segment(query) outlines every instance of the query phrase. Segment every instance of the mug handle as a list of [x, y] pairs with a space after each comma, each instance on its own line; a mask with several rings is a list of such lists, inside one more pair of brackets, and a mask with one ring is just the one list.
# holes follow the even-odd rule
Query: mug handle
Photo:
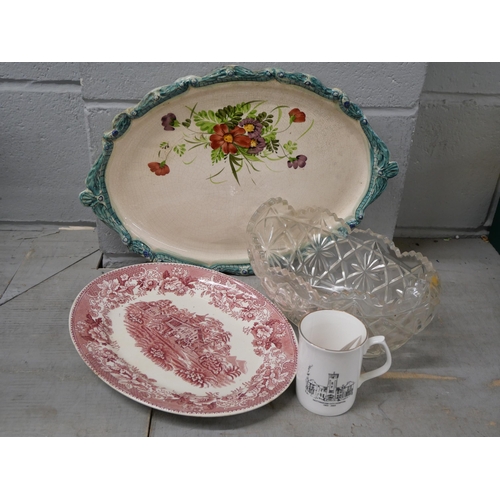
[[365, 354], [371, 345], [380, 344], [384, 348], [386, 355], [386, 361], [383, 366], [373, 370], [364, 373], [360, 375], [358, 386], [359, 388], [362, 384], [362, 383], [368, 380], [382, 375], [388, 371], [390, 367], [392, 362], [392, 358], [390, 350], [386, 344], [384, 336], [375, 336], [368, 339], [364, 351]]

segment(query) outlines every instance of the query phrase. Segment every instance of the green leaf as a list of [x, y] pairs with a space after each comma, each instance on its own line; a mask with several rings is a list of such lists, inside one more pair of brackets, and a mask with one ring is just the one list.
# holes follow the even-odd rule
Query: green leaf
[[310, 125], [306, 131], [300, 135], [297, 139], [297, 141], [307, 134], [310, 131], [314, 124], [314, 120], [313, 119]]
[[237, 105], [236, 104], [235, 112], [236, 112], [242, 115], [248, 113], [250, 110], [251, 106], [249, 102], [245, 102]]
[[194, 120], [197, 127], [203, 132], [208, 133], [212, 133], [215, 125], [223, 122], [219, 121], [215, 121], [211, 120], [206, 112], [202, 111], [195, 115]]
[[267, 141], [275, 141], [278, 130], [277, 128], [269, 127], [265, 127], [267, 128], [263, 128], [261, 136]]
[[221, 148], [216, 148], [218, 149], [212, 150], [211, 155], [212, 164], [214, 164], [220, 161], [224, 158], [224, 154]]
[[239, 160], [233, 155], [229, 155], [229, 161], [232, 173], [238, 184], [240, 184], [237, 173], [242, 167], [242, 163], [237, 161]]
[[275, 153], [277, 153], [277, 152], [279, 148], [279, 140], [275, 139], [269, 139], [271, 140], [267, 141], [266, 148], [268, 151]]
[[276, 122], [275, 125], [277, 125], [280, 121], [283, 115], [282, 109], [284, 108], [288, 108], [290, 106], [277, 106], [270, 111], [273, 112], [276, 110], [278, 110], [278, 117]]
[[266, 160], [267, 161], [270, 161], [275, 162], [280, 161], [288, 157], [286, 156], [287, 155], [283, 156], [280, 155], [275, 152], [265, 149], [265, 150], [261, 152], [261, 155], [266, 161], [262, 162], [267, 166]]
[[209, 121], [203, 120], [195, 120], [196, 126], [203, 132], [210, 134], [214, 131], [214, 127], [218, 124]]
[[251, 173], [248, 167], [251, 167], [254, 171], [259, 172], [261, 171], [254, 165], [254, 161], [255, 162], [265, 163], [262, 160], [253, 155], [244, 155], [244, 156], [246, 160], [247, 168], [249, 171]]
[[250, 105], [247, 103], [242, 103], [235, 106], [229, 105], [216, 111], [215, 113], [209, 111], [209, 117], [211, 118], [212, 114], [219, 123], [225, 123], [231, 129], [237, 126], [241, 120], [243, 116], [243, 114], [250, 110]]
[[239, 149], [240, 152], [243, 158], [244, 157], [248, 162], [252, 163], [257, 162], [264, 162], [256, 155], [254, 155], [246, 153], [243, 149]]
[[220, 184], [226, 182], [226, 181], [217, 182], [213, 181], [213, 179], [223, 172], [225, 168], [224, 166], [222, 169], [215, 174], [212, 175], [207, 178], [213, 183], [216, 184]]
[[184, 144], [181, 144], [177, 145], [173, 148], [174, 152], [178, 154], [181, 157], [185, 154], [186, 150], [186, 145]]
[[189, 108], [187, 105], [186, 108], [190, 111], [190, 115], [189, 119], [191, 119], [192, 118], [198, 103], [197, 102], [193, 108]]
[[289, 140], [287, 143], [283, 144], [283, 149], [290, 155], [292, 155], [294, 151], [296, 151], [298, 147], [296, 143]]
[[190, 151], [198, 147], [204, 146], [203, 147], [205, 148], [209, 145], [206, 143], [201, 142], [195, 143], [191, 141], [186, 140], [186, 142], [191, 144], [195, 144], [195, 145], [190, 147], [189, 149]]
[[278, 109], [278, 118], [276, 122], [276, 124], [279, 123], [280, 119], [281, 121], [282, 115], [282, 110], [280, 106]]

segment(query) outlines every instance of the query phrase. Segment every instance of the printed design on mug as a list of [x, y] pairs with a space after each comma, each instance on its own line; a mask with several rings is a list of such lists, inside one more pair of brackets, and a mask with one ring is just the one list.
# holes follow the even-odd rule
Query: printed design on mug
[[354, 392], [354, 382], [350, 381], [338, 388], [338, 380], [339, 374], [334, 372], [328, 374], [327, 386], [319, 385], [314, 379], [310, 378], [310, 372], [313, 365], [310, 365], [308, 368], [305, 386], [305, 392], [312, 397], [314, 401], [322, 403], [326, 406], [335, 406], [338, 404], [344, 403], [348, 397], [352, 396]]

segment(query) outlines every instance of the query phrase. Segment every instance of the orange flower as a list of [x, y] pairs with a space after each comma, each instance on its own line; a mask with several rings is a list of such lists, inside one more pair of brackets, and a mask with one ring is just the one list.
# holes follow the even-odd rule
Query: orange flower
[[293, 108], [288, 114], [289, 114], [291, 123], [294, 122], [298, 123], [305, 122], [306, 118], [306, 117], [305, 113], [301, 111], [297, 108]]
[[160, 176], [168, 174], [170, 172], [170, 168], [165, 163], [161, 164], [157, 162], [149, 162], [148, 165], [151, 171], [157, 175]]
[[234, 154], [238, 152], [235, 144], [248, 149], [251, 145], [251, 138], [245, 135], [246, 131], [240, 127], [236, 127], [229, 131], [227, 124], [218, 124], [214, 126], [214, 134], [210, 136], [211, 145], [212, 149], [222, 148], [223, 154]]

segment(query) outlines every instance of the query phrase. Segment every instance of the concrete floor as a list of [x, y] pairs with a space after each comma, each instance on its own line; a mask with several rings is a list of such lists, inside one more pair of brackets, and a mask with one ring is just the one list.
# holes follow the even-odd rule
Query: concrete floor
[[[101, 256], [95, 230], [29, 226], [22, 228], [0, 227], [0, 332], [2, 343], [0, 354], [0, 436], [500, 436], [500, 256], [489, 243], [480, 239], [396, 240], [400, 249], [420, 251], [434, 263], [442, 282], [442, 302], [432, 323], [422, 332], [393, 354], [393, 365], [387, 374], [363, 385], [358, 392], [355, 406], [346, 414], [336, 417], [320, 417], [306, 411], [297, 401], [294, 384], [272, 403], [251, 412], [224, 418], [201, 418], [180, 416], [151, 409], [125, 397], [101, 381], [80, 358], [71, 341], [68, 329], [68, 316], [73, 300], [85, 285], [108, 269], [100, 269]], [[241, 278], [262, 292], [257, 277]]]

